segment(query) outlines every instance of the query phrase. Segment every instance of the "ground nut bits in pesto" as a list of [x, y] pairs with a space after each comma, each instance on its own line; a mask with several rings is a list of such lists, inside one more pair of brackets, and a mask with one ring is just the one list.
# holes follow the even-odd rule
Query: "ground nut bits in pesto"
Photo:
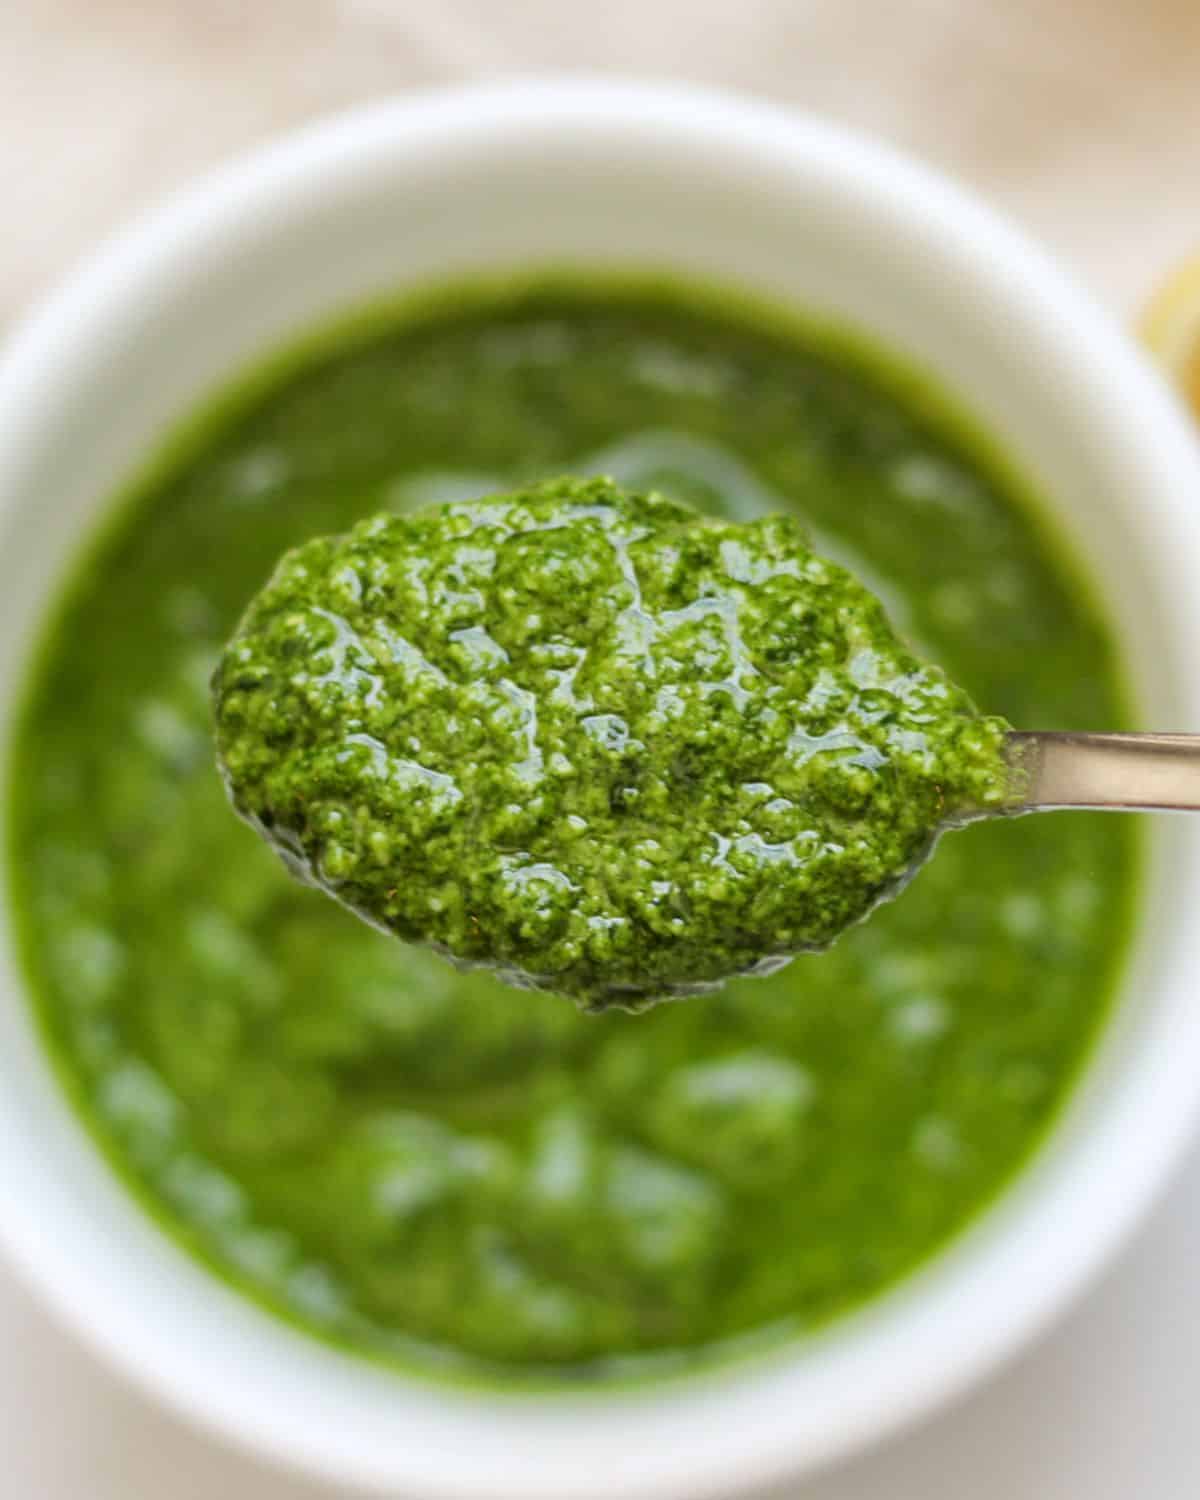
[[797, 521], [780, 515], [743, 525], [701, 517], [658, 496], [626, 493], [607, 481], [562, 479], [516, 493], [363, 521], [345, 536], [315, 539], [286, 555], [226, 649], [215, 680], [218, 749], [233, 802], [293, 869], [377, 927], [518, 984], [560, 991], [595, 1009], [703, 991], [738, 973], [770, 971], [796, 952], [823, 948], [901, 886], [929, 849], [940, 821], [963, 805], [994, 805], [1004, 798], [1003, 721], [979, 716], [964, 693], [900, 646], [878, 601], [847, 572], [813, 554]]

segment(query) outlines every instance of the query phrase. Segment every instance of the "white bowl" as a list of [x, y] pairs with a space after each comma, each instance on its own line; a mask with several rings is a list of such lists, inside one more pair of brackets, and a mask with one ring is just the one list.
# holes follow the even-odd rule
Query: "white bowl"
[[[1035, 480], [1118, 620], [1145, 723], [1164, 729], [1200, 728], [1200, 464], [1183, 418], [1135, 350], [1041, 254], [970, 198], [887, 150], [768, 107], [683, 90], [574, 82], [483, 88], [372, 108], [298, 135], [200, 184], [102, 252], [15, 337], [0, 370], [0, 695], [11, 704], [38, 625], [70, 558], [117, 488], [171, 427], [263, 354], [344, 309], [412, 283], [539, 262], [657, 267], [742, 286], [864, 330], [935, 374]], [[918, 1276], [818, 1339], [687, 1381], [605, 1394], [520, 1397], [434, 1388], [332, 1352], [243, 1301], [164, 1238], [115, 1180], [70, 1110], [38, 1044], [7, 940], [0, 943], [0, 1235], [31, 1281], [89, 1341], [145, 1387], [199, 1421], [260, 1451], [349, 1484], [432, 1500], [597, 1500], [728, 1495], [814, 1466], [901, 1426], [979, 1378], [1062, 1310], [1138, 1221], [1184, 1144], [1200, 1097], [1200, 821], [1156, 825], [1143, 914], [1120, 1007], [1053, 1137], [1003, 1200]]]

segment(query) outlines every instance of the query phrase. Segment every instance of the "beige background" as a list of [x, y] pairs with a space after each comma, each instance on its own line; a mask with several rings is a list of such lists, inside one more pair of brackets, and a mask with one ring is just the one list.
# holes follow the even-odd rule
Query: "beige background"
[[[671, 75], [764, 93], [879, 133], [967, 179], [1051, 245], [1120, 315], [1128, 317], [1169, 262], [1200, 244], [1200, 0], [586, 0], [10, 0], [0, 1], [0, 323], [14, 315], [105, 233], [196, 171], [286, 126], [350, 103], [417, 86], [513, 73], [569, 69]], [[1131, 1252], [1054, 1336], [978, 1395], [914, 1435], [803, 1489], [805, 1500], [1182, 1500], [1200, 1493], [1200, 1450], [1194, 1408], [1200, 1360], [1200, 1158]], [[14, 1500], [330, 1500], [336, 1492], [280, 1477], [212, 1445], [111, 1380], [0, 1271], [0, 1497]]]
[[0, 240], [0, 317], [58, 276], [94, 239], [198, 169], [299, 120], [361, 100], [416, 86], [518, 72], [572, 69], [671, 75], [764, 93], [885, 135], [972, 182], [1057, 248], [1100, 293], [1123, 311], [1139, 299], [1164, 263], [1200, 240], [1200, 5], [1194, 0], [422, 0], [0, 0], [0, 180], [5, 190], [5, 219]]

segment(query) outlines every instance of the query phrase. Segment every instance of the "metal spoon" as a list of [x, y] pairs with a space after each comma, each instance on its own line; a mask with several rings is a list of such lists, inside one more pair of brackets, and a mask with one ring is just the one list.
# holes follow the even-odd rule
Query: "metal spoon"
[[[1006, 755], [1013, 774], [1012, 799], [1000, 811], [1005, 814], [1069, 808], [1200, 811], [1200, 735], [1141, 733], [1012, 732], [1007, 737]], [[959, 821], [971, 821], [990, 812], [967, 811]]]

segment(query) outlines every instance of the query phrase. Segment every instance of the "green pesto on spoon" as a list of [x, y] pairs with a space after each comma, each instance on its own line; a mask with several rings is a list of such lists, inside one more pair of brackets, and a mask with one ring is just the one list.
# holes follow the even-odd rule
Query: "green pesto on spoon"
[[946, 828], [984, 817], [1066, 806], [1180, 806], [1200, 803], [1200, 757], [1184, 737], [1015, 734], [1002, 719], [980, 715], [961, 688], [904, 649], [877, 599], [848, 572], [812, 553], [797, 521], [778, 515], [743, 525], [699, 516], [659, 496], [625, 492], [606, 480], [558, 479], [509, 495], [364, 520], [346, 536], [315, 539], [288, 553], [247, 611], [213, 678], [218, 756], [233, 804], [294, 871], [379, 929], [516, 984], [561, 992], [594, 1010], [710, 991], [735, 974], [771, 972], [799, 952], [821, 950], [905, 885]]

